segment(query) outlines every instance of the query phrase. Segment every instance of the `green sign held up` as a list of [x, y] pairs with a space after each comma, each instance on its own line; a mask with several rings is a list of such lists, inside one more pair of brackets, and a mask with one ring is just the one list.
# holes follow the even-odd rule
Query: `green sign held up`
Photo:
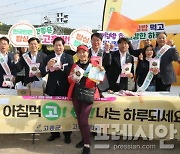
[[37, 34], [38, 35], [49, 34], [53, 34], [53, 30], [54, 31], [52, 26], [48, 26], [44, 27], [40, 27], [36, 28]]

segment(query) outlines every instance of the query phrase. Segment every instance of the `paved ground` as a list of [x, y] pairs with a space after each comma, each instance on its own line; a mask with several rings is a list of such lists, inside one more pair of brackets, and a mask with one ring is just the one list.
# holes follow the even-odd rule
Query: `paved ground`
[[[51, 142], [46, 141], [46, 140], [49, 136], [49, 134], [37, 134], [36, 137], [35, 142], [36, 143], [32, 144], [32, 135], [30, 134], [2, 135], [0, 135], [0, 154], [46, 154], [44, 153], [51, 154], [79, 154], [81, 153], [81, 149], [77, 149], [75, 148], [75, 144], [80, 140], [80, 136], [79, 132], [73, 132], [72, 137], [72, 143], [70, 144], [64, 144], [62, 135], [60, 139], [56, 139], [55, 141]], [[144, 141], [140, 139], [136, 141], [123, 141], [122, 139], [119, 141], [111, 141], [113, 140], [105, 141], [95, 141], [92, 137], [91, 142], [92, 140], [91, 150], [91, 154], [97, 154], [101, 153], [106, 154], [117, 154], [121, 153], [122, 154], [129, 154], [133, 152], [133, 154], [145, 153], [150, 154], [150, 153], [157, 154], [168, 154], [171, 152], [176, 154], [180, 154], [180, 141], [173, 140], [171, 141], [167, 141], [164, 143], [169, 144], [173, 144], [176, 146], [172, 149], [167, 150], [163, 149], [160, 149], [160, 146], [159, 141], [155, 140], [151, 141]], [[102, 150], [98, 150], [94, 148], [95, 143], [96, 144], [101, 144], [103, 143], [108, 144], [110, 145], [110, 149]], [[115, 147], [117, 148], [115, 151]]]
[[[35, 142], [36, 143], [32, 144], [32, 135], [30, 134], [1, 134], [0, 137], [0, 154], [80, 154], [81, 149], [77, 149], [75, 148], [75, 144], [81, 140], [79, 132], [73, 132], [71, 137], [72, 139], [72, 143], [68, 145], [64, 143], [62, 134], [61, 138], [56, 140], [52, 142], [48, 142], [46, 139], [48, 138], [50, 134], [36, 134], [35, 138]], [[166, 144], [173, 144], [176, 146], [172, 149], [160, 149], [160, 145], [159, 141], [155, 140], [151, 141], [144, 141], [140, 139], [136, 141], [123, 141], [121, 138], [120, 141], [112, 141], [111, 139], [107, 141], [95, 141], [93, 137], [91, 139], [92, 144], [91, 147], [91, 154], [97, 154], [101, 153], [106, 154], [120, 154], [118, 153], [125, 154], [132, 154], [130, 153], [137, 154], [141, 153], [144, 154], [144, 153], [151, 154], [149, 153], [158, 154], [167, 154], [172, 153], [179, 154], [180, 152], [180, 141], [175, 140], [167, 141], [166, 140]], [[104, 144], [108, 144], [110, 145], [110, 149], [103, 150], [99, 150], [94, 148], [95, 144]], [[180, 87], [173, 87], [171, 91], [180, 93]], [[115, 147], [117, 148], [115, 151]]]

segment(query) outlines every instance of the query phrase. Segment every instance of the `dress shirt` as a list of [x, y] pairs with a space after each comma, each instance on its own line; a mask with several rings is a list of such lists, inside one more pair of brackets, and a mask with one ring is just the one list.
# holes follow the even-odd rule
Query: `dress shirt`
[[37, 56], [37, 52], [35, 55], [32, 55], [30, 52], [31, 56], [32, 63], [36, 63]]
[[98, 54], [99, 49], [96, 53], [91, 47], [92, 56], [97, 56]]
[[55, 53], [56, 58], [55, 56], [56, 60], [57, 58], [57, 63], [60, 63], [60, 58], [61, 60], [62, 53], [59, 55]]
[[[125, 63], [126, 59], [126, 54], [127, 53], [123, 54], [119, 51], [120, 55], [120, 59], [121, 69], [122, 67]], [[120, 83], [121, 76], [120, 74], [116, 82], [116, 83]]]
[[6, 63], [8, 62], [8, 55], [7, 52], [4, 56], [4, 54], [0, 53]]

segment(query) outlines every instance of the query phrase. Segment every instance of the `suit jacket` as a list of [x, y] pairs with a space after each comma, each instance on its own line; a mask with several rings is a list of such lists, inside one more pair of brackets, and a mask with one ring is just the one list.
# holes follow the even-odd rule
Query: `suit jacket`
[[[15, 76], [16, 74], [16, 72], [14, 68], [14, 61], [13, 54], [12, 53], [8, 53], [8, 62], [7, 63], [11, 72], [11, 74]], [[4, 80], [3, 77], [3, 75], [7, 75], [6, 74], [4, 70], [1, 65], [0, 63], [0, 87], [2, 87], [2, 84]]]
[[[160, 63], [160, 74], [159, 72], [158, 77], [162, 79], [162, 81], [165, 85], [172, 84], [174, 82], [176, 82], [176, 77], [172, 63], [174, 61], [178, 61], [179, 54], [178, 53], [176, 49], [177, 48], [171, 48], [167, 50], [161, 58]], [[159, 48], [155, 48], [155, 51], [159, 50], [157, 49]]]
[[[38, 81], [39, 80], [36, 76], [32, 77], [29, 77], [29, 70], [30, 72], [28, 64], [26, 63], [23, 57], [21, 57], [19, 62], [15, 65], [18, 72], [20, 72], [24, 67], [25, 69], [25, 76], [24, 83], [25, 85], [29, 83], [34, 81]], [[38, 52], [37, 54], [36, 63], [40, 63], [40, 67], [39, 68], [42, 73], [42, 71], [43, 63], [46, 57], [46, 54], [42, 53], [43, 52]], [[31, 58], [31, 56], [30, 52], [28, 53], [30, 58]]]
[[[116, 82], [118, 78], [121, 73], [122, 70], [120, 60], [120, 55], [119, 50], [112, 52], [112, 56], [110, 71], [108, 73], [108, 80], [110, 85], [110, 89], [113, 90], [115, 90], [116, 84], [117, 86]], [[132, 63], [131, 73], [134, 75], [134, 60], [132, 56], [130, 54], [126, 53], [126, 59], [125, 63]], [[128, 78], [126, 77], [121, 77], [120, 83], [122, 84], [122, 87], [127, 87], [128, 83]], [[122, 88], [121, 90], [123, 90]]]
[[[50, 59], [55, 57], [55, 53], [52, 54], [46, 57], [44, 64], [43, 76], [46, 76], [44, 75], [48, 74], [48, 79], [45, 92], [47, 94], [50, 96], [54, 96], [58, 94], [58, 96], [67, 96], [68, 90], [69, 89], [68, 76], [71, 68], [73, 64], [73, 59], [71, 55], [64, 53], [62, 55], [60, 60], [62, 64], [64, 64], [69, 63], [67, 64], [69, 65], [64, 67], [64, 71], [59, 70], [57, 71], [50, 72], [49, 70], [47, 73], [45, 67], [46, 69], [47, 64]], [[57, 89], [58, 87], [58, 91], [57, 93]]]
[[[102, 64], [106, 71], [106, 73], [108, 72], [110, 67], [111, 61], [111, 54], [109, 53], [104, 52], [101, 48], [98, 52], [97, 56], [103, 57], [102, 58]], [[98, 84], [98, 88], [102, 93], [102, 91], [106, 91], [109, 87], [109, 85], [108, 80], [106, 74], [103, 82], [100, 82], [100, 84]], [[89, 58], [91, 58], [92, 54], [91, 47], [89, 50]]]

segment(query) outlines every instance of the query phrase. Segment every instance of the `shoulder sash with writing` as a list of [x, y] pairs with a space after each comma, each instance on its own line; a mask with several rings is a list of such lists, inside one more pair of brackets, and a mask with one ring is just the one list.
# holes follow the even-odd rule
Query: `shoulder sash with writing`
[[25, 61], [30, 68], [30, 64], [32, 63], [32, 60], [30, 58], [28, 53], [30, 53], [28, 52], [26, 53], [25, 53], [22, 55]]
[[11, 72], [9, 67], [7, 63], [7, 61], [6, 63], [4, 59], [1, 54], [0, 52], [0, 63], [6, 74], [7, 75], [11, 75]]
[[[141, 91], [145, 91], [148, 87], [149, 86], [151, 81], [152, 81], [154, 75], [152, 71], [153, 70], [149, 70], [149, 71], [141, 87], [139, 87], [137, 91], [140, 92]], [[171, 47], [167, 45], [164, 45], [159, 51], [157, 54], [155, 58], [158, 59], [160, 59], [165, 52]]]
[[[22, 55], [25, 61], [29, 67], [30, 69], [31, 67], [32, 62], [31, 58], [30, 58], [28, 53], [30, 53], [28, 52], [26, 53], [25, 53]], [[40, 80], [42, 80], [42, 78], [40, 77], [36, 77]]]

